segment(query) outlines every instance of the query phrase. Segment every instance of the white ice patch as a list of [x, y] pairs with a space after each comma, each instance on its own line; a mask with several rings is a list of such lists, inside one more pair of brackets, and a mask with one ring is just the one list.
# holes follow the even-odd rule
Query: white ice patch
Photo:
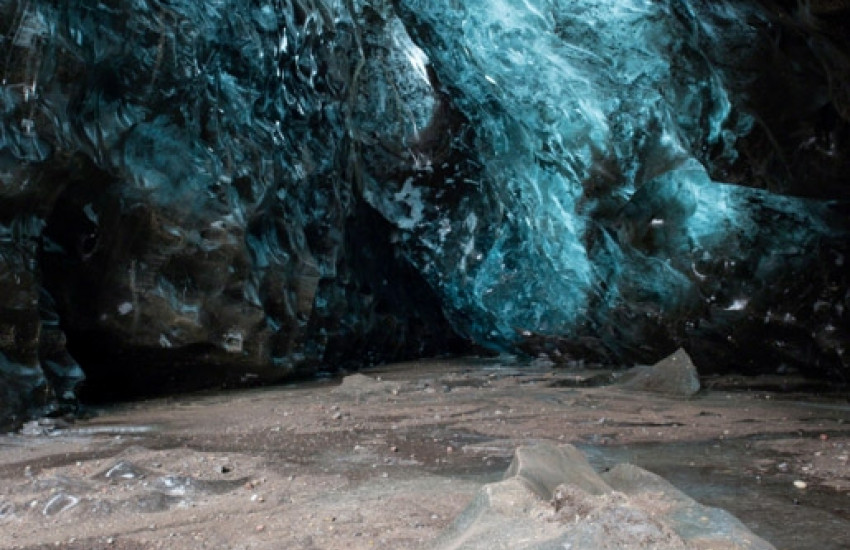
[[222, 341], [222, 346], [225, 351], [229, 353], [240, 353], [243, 349], [243, 333], [237, 329], [229, 329], [224, 335]]
[[739, 298], [734, 300], [730, 306], [726, 308], [726, 311], [741, 311], [745, 309], [748, 304], [748, 299], [744, 298]]
[[401, 49], [413, 69], [425, 82], [430, 84], [427, 68], [429, 60], [425, 52], [414, 43], [411, 39], [403, 25], [398, 25], [398, 29], [394, 29], [392, 37], [395, 45]]
[[408, 178], [405, 182], [401, 191], [394, 195], [395, 201], [405, 204], [409, 207], [410, 212], [408, 217], [401, 216], [397, 221], [398, 226], [402, 229], [409, 230], [413, 229], [416, 225], [422, 221], [424, 206], [422, 201], [421, 192], [419, 189], [413, 187], [411, 178]]
[[477, 226], [477, 217], [474, 212], [471, 212], [465, 220], [466, 227], [470, 232], [474, 231]]
[[440, 222], [440, 227], [438, 232], [440, 239], [440, 243], [444, 245], [447, 235], [452, 232], [451, 224], [450, 220], [446, 219], [442, 219]]
[[32, 48], [40, 38], [46, 35], [49, 31], [46, 20], [42, 14], [37, 11], [30, 11], [27, 9], [23, 14], [17, 30], [14, 35], [13, 44], [18, 47], [25, 48]]
[[84, 206], [83, 211], [91, 223], [98, 225], [99, 223], [99, 217], [96, 212], [95, 212], [91, 203], [88, 203]]

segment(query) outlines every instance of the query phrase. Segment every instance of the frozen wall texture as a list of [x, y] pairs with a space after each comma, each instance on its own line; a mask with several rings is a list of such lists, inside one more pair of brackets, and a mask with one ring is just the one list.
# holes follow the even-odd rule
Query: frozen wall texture
[[656, 359], [683, 344], [704, 369], [755, 371], [790, 369], [840, 378], [848, 376], [850, 162], [850, 6], [847, 2], [574, 0], [109, 0], [0, 0], [0, 417], [10, 420], [74, 407], [85, 370], [89, 389], [116, 394], [277, 379], [329, 369], [467, 349], [472, 344], [566, 362], [585, 360], [622, 364]]

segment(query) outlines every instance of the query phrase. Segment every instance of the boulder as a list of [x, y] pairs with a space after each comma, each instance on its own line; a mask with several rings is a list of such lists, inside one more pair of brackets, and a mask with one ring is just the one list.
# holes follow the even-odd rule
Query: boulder
[[651, 366], [642, 366], [636, 367], [624, 374], [620, 381], [620, 386], [625, 389], [650, 392], [682, 397], [693, 397], [700, 389], [700, 382], [698, 372], [689, 355], [684, 349], [679, 349], [668, 357]]

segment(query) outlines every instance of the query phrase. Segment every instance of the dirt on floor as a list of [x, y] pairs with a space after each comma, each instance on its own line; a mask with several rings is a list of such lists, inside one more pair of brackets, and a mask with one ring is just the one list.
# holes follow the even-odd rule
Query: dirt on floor
[[446, 529], [483, 484], [501, 479], [517, 446], [544, 441], [573, 443], [601, 470], [626, 461], [661, 475], [703, 504], [725, 508], [778, 549], [850, 549], [850, 402], [846, 396], [788, 377], [703, 379], [704, 390], [690, 400], [626, 391], [608, 383], [617, 377], [606, 371], [573, 371], [492, 361], [431, 360], [384, 367], [339, 379], [280, 387], [181, 396], [110, 406], [89, 420], [30, 422], [22, 432], [0, 436], [0, 549], [301, 549], [420, 548]]

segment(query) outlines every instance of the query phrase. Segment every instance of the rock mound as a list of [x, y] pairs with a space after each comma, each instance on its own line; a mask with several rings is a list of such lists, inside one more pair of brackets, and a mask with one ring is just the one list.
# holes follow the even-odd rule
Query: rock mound
[[726, 511], [701, 505], [655, 474], [629, 464], [622, 464], [602, 474], [597, 474], [581, 452], [573, 446], [544, 443], [531, 447], [519, 447], [503, 481], [485, 485], [455, 523], [433, 545], [434, 550], [475, 549], [542, 550], [546, 549], [597, 550], [770, 550], [774, 547], [751, 532], [738, 520]]

